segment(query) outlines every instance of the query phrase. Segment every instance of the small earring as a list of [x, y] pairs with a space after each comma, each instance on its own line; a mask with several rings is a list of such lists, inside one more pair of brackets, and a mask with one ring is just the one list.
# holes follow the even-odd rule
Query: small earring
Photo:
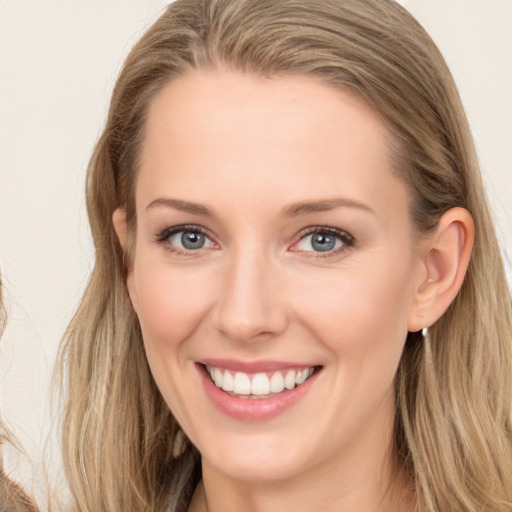
[[426, 327], [424, 327], [421, 332], [422, 332], [422, 336], [424, 339], [427, 338], [428, 334], [428, 328]]
[[173, 458], [178, 458], [182, 456], [185, 451], [188, 443], [188, 439], [184, 433], [180, 428], [176, 433], [174, 440], [173, 451]]

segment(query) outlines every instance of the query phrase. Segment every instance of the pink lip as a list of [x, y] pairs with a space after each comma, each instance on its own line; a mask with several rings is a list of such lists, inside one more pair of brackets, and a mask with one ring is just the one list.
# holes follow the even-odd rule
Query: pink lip
[[230, 370], [234, 372], [238, 371], [251, 374], [254, 373], [262, 373], [283, 370], [308, 368], [316, 365], [305, 365], [302, 363], [296, 363], [267, 360], [246, 362], [229, 359], [224, 359], [208, 358], [197, 362], [205, 365]]
[[[262, 399], [239, 398], [231, 395], [216, 386], [207, 374], [203, 365], [198, 363], [197, 367], [207, 395], [219, 411], [237, 420], [247, 422], [260, 422], [270, 420], [278, 416], [299, 402], [307, 393], [316, 380], [319, 372], [314, 374], [302, 384], [291, 390], [286, 390], [270, 398]], [[261, 371], [271, 371], [268, 364], [262, 365], [258, 363], [246, 363], [247, 373], [255, 373]], [[228, 364], [220, 364], [221, 360], [210, 360], [209, 365], [224, 368], [243, 371], [239, 361], [235, 366]], [[288, 368], [299, 368], [305, 365], [287, 365]], [[283, 364], [277, 363], [275, 369], [284, 369]]]

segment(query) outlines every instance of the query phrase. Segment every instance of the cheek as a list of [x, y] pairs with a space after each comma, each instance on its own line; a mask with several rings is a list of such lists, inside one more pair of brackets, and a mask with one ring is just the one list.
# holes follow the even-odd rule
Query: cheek
[[211, 297], [216, 285], [199, 270], [191, 275], [190, 271], [159, 264], [152, 264], [144, 261], [142, 256], [135, 267], [134, 278], [134, 287], [137, 303], [137, 311], [145, 343], [149, 351], [153, 347], [163, 350], [172, 348], [181, 341], [187, 339], [198, 327], [205, 316], [211, 303]]
[[195, 366], [190, 364], [192, 345], [188, 342], [200, 328], [208, 311], [214, 284], [198, 272], [194, 275], [166, 265], [152, 264], [149, 258], [145, 261], [141, 256], [135, 266], [134, 279], [134, 288], [138, 306], [137, 312], [141, 328], [146, 355], [153, 377], [164, 399], [179, 423], [189, 432], [193, 432], [194, 423], [187, 413], [191, 398], [189, 388], [182, 384], [184, 378], [194, 381], [197, 377]]
[[392, 269], [388, 267], [385, 271], [375, 268], [371, 271], [364, 271], [354, 268], [344, 272], [340, 276], [317, 280], [314, 285], [304, 286], [293, 291], [297, 306], [297, 313], [301, 320], [316, 337], [335, 354], [340, 361], [354, 363], [354, 369], [357, 365], [381, 367], [387, 372], [389, 365], [381, 364], [386, 360], [393, 368], [398, 363], [407, 332], [407, 321], [411, 298], [410, 289], [410, 274], [407, 266], [401, 269]]

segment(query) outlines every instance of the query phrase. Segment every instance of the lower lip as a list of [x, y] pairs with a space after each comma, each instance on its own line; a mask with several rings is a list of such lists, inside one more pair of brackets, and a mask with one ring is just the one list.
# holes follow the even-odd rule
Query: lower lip
[[316, 372], [302, 384], [290, 390], [286, 390], [269, 398], [261, 399], [238, 398], [227, 393], [216, 386], [207, 374], [203, 365], [197, 364], [206, 392], [213, 404], [223, 413], [237, 420], [248, 422], [258, 422], [271, 420], [283, 413], [301, 400], [311, 387], [319, 372]]

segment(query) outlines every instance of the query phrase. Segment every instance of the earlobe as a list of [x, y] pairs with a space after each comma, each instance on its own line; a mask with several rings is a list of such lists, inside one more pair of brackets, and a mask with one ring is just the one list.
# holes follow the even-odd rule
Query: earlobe
[[414, 303], [409, 316], [408, 331], [418, 331], [431, 325], [442, 316], [455, 298], [461, 287], [469, 264], [474, 240], [474, 223], [470, 213], [462, 208], [452, 208], [442, 216], [434, 233], [422, 242], [423, 249], [421, 258], [422, 272], [427, 276], [415, 292]]

